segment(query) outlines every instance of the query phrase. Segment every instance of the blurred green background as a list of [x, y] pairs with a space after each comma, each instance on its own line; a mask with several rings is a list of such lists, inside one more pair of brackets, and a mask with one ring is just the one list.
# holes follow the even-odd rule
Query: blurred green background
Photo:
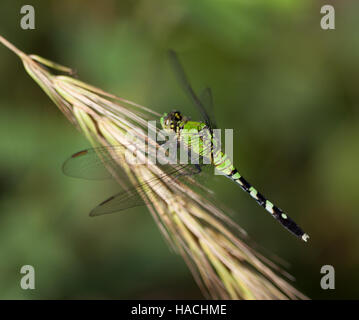
[[[26, 1], [36, 9], [36, 29], [24, 31], [20, 27], [20, 9], [24, 2], [6, 0], [1, 3], [0, 34], [28, 53], [34, 53], [76, 69], [81, 79], [162, 113], [176, 107], [187, 114], [192, 114], [192, 108], [176, 83], [166, 60], [166, 49], [173, 48], [178, 52], [196, 90], [211, 85], [214, 94], [217, 122], [221, 128], [234, 128], [235, 162], [243, 174], [270, 199], [288, 212], [312, 237], [307, 245], [289, 234], [249, 197], [224, 178], [216, 186], [218, 198], [235, 210], [234, 218], [257, 243], [290, 263], [289, 272], [297, 278], [295, 286], [314, 299], [359, 298], [359, 217], [358, 213], [359, 167], [359, 36], [359, 1], [336, 2], [336, 30], [325, 31], [320, 28], [320, 7], [335, 1], [283, 0], [219, 0], [57, 1]], [[90, 146], [27, 74], [16, 56], [1, 45], [0, 55], [0, 299], [77, 298], [198, 298], [202, 297], [181, 257], [171, 253], [146, 208], [136, 208], [124, 213], [92, 218], [87, 215], [91, 208], [116, 191], [116, 184], [72, 179], [61, 174], [61, 164], [70, 154]], [[336, 290], [322, 290], [320, 286], [320, 268], [328, 263], [336, 269]], [[36, 290], [22, 290], [19, 285], [21, 277], [20, 268], [26, 264], [34, 265], [36, 273]]]

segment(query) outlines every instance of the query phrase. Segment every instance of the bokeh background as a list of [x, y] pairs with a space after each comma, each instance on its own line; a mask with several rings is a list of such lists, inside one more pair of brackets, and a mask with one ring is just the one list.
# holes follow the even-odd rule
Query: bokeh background
[[[76, 69], [81, 79], [162, 113], [176, 107], [190, 115], [193, 109], [175, 81], [166, 59], [166, 49], [173, 48], [178, 52], [195, 88], [213, 87], [216, 120], [221, 128], [234, 128], [235, 161], [241, 172], [270, 199], [288, 212], [312, 237], [307, 245], [293, 237], [271, 218], [249, 197], [224, 178], [215, 185], [218, 198], [234, 210], [233, 218], [260, 246], [288, 261], [290, 273], [296, 277], [296, 286], [312, 299], [359, 298], [359, 216], [358, 212], [359, 178], [359, 36], [359, 1], [259, 0], [182, 0], [26, 1], [36, 9], [36, 29], [24, 31], [20, 27], [22, 1], [6, 0], [1, 3], [0, 33], [27, 53], [34, 53]], [[77, 180], [64, 176], [61, 171], [62, 162], [71, 154], [90, 145], [67, 121], [63, 115], [25, 72], [17, 57], [0, 45], [0, 299], [79, 298], [202, 298], [182, 258], [171, 253], [146, 208], [131, 209], [124, 213], [91, 218], [87, 215], [91, 208], [117, 191], [114, 183]], [[336, 30], [325, 31], [320, 28], [320, 6], [333, 3], [336, 10]], [[26, 264], [34, 265], [36, 272], [36, 291], [20, 289], [20, 267]], [[322, 290], [320, 268], [328, 263], [336, 269], [336, 290]]]

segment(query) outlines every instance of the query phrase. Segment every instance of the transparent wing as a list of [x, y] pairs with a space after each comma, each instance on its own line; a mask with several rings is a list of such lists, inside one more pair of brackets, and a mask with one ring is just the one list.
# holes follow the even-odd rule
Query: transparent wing
[[[114, 178], [121, 178], [127, 175], [119, 164], [127, 160], [124, 153], [127, 149], [123, 146], [109, 146], [107, 147], [90, 148], [75, 153], [63, 163], [62, 170], [64, 174], [71, 177], [93, 180], [100, 180]], [[181, 170], [181, 175], [191, 175], [192, 172], [198, 170], [198, 164], [207, 162], [200, 160], [204, 157], [201, 155], [193, 155], [192, 159], [189, 150], [182, 151], [187, 154], [189, 161], [193, 160], [189, 163], [184, 165], [172, 164], [164, 164], [156, 163], [160, 170], [168, 174], [178, 174], [178, 170]], [[182, 150], [179, 145], [177, 150]]]
[[[161, 173], [149, 179], [134, 184], [129, 178], [126, 172], [119, 163], [119, 161], [125, 161], [123, 158], [123, 146], [112, 146], [110, 147], [103, 147], [87, 149], [76, 153], [66, 160], [63, 166], [63, 172], [67, 175], [74, 177], [89, 179], [103, 179], [116, 177], [119, 183], [120, 192], [104, 201], [91, 211], [90, 215], [95, 216], [120, 211], [145, 204], [145, 199], [154, 187], [161, 182], [166, 183], [180, 177], [186, 176], [191, 180], [191, 176], [199, 174], [202, 171], [203, 161], [201, 156], [197, 155], [197, 160], [195, 157], [189, 158], [195, 163], [177, 164], [156, 164]], [[145, 167], [145, 164], [140, 165]]]
[[202, 92], [200, 96], [201, 101], [207, 112], [208, 115], [209, 113], [209, 117], [211, 120], [212, 128], [217, 128], [217, 126], [214, 115], [214, 108], [213, 97], [211, 88], [207, 87], [202, 91]]
[[[207, 112], [205, 107], [202, 102], [198, 97], [190, 84], [183, 68], [176, 53], [172, 50], [169, 50], [169, 56], [171, 64], [174, 70], [178, 80], [181, 85], [183, 89], [192, 101], [197, 108], [201, 114], [205, 122], [211, 129], [214, 128], [214, 124], [211, 120], [209, 115]], [[211, 94], [210, 90], [209, 93]]]
[[90, 212], [90, 216], [98, 216], [112, 213], [135, 207], [144, 205], [145, 203], [144, 199], [141, 196], [141, 190], [132, 190], [132, 194], [129, 192], [131, 191], [119, 193], [109, 198], [101, 203], [97, 206]]
[[86, 149], [78, 152], [74, 154], [63, 163], [62, 170], [64, 174], [71, 177], [87, 179], [91, 180], [95, 180], [108, 179], [113, 177], [110, 170], [106, 169], [110, 166], [112, 167], [117, 160], [119, 160], [119, 156], [115, 157], [117, 153], [123, 152], [123, 146], [115, 146], [113, 147], [103, 147]]
[[138, 206], [142, 206], [146, 203], [145, 199], [152, 196], [151, 202], [156, 202], [159, 198], [153, 196], [153, 192], [154, 188], [161, 183], [169, 184], [172, 180], [166, 179], [169, 177], [177, 179], [182, 176], [197, 174], [201, 172], [200, 166], [182, 165], [177, 165], [176, 168], [172, 168], [172, 172], [167, 172], [141, 183], [139, 183], [135, 186], [127, 190], [124, 190], [109, 198], [101, 203], [90, 212], [90, 216], [97, 216], [121, 211]]

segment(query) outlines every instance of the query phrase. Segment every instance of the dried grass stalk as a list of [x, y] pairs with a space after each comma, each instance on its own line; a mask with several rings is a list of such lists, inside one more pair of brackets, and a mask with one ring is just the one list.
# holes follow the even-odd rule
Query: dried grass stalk
[[[243, 234], [233, 231], [237, 226], [216, 206], [186, 184], [173, 179], [167, 183], [158, 183], [142, 193], [148, 208], [164, 236], [175, 251], [181, 254], [193, 274], [195, 279], [207, 298], [222, 299], [306, 299], [306, 297], [289, 284], [283, 277], [284, 273], [273, 263], [246, 244]], [[123, 146], [114, 149], [112, 156], [116, 159], [118, 165], [124, 169], [133, 183], [161, 175], [161, 170], [156, 165], [130, 165], [124, 159], [124, 153], [130, 142], [126, 133], [130, 130], [140, 136], [146, 136], [148, 120], [159, 118], [159, 114], [147, 108], [116, 96], [74, 78], [70, 69], [35, 55], [27, 55], [0, 36], [0, 41], [21, 59], [26, 70], [70, 121], [85, 135], [94, 147], [103, 146]], [[58, 73], [50, 73], [50, 68]], [[58, 75], [62, 72], [69, 75]], [[146, 141], [151, 144], [157, 141]]]

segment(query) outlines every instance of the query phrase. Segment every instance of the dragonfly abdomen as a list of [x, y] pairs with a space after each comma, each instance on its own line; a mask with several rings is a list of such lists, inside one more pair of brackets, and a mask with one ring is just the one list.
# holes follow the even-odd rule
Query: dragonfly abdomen
[[213, 154], [213, 163], [217, 170], [218, 170], [224, 174], [225, 175], [230, 176], [233, 171], [235, 169], [230, 158], [227, 155], [221, 151], [214, 151]]
[[308, 240], [309, 236], [305, 233], [302, 230], [291, 218], [278, 207], [274, 205], [268, 200], [260, 193], [246, 180], [241, 176], [235, 168], [234, 168], [230, 174], [226, 176], [236, 183], [254, 199], [255, 199], [258, 204], [264, 208], [268, 212], [281, 224], [292, 233], [306, 242]]

